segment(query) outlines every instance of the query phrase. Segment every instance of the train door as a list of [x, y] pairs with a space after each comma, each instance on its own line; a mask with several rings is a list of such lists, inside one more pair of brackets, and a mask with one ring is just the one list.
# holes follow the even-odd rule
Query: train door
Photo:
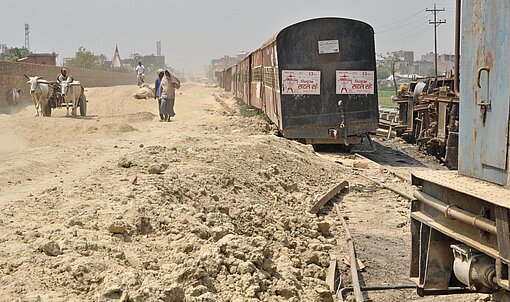
[[265, 88], [266, 82], [264, 78], [265, 76], [265, 67], [266, 65], [264, 61], [265, 60], [264, 51], [262, 48], [260, 52], [261, 56], [261, 87], [260, 91], [261, 105], [261, 110], [265, 113], [267, 114], [266, 107], [267, 103], [267, 99], [265, 95]]
[[252, 56], [250, 72], [251, 73], [250, 94], [250, 105], [257, 108], [262, 110], [262, 78], [262, 50], [258, 50], [253, 52]]
[[276, 46], [276, 41], [264, 48], [264, 77], [265, 93], [266, 113], [274, 123], [280, 126], [280, 123], [278, 107], [278, 97], [279, 91], [277, 83], [278, 83], [277, 76], [278, 76], [277, 69], [276, 52], [275, 54]]
[[250, 104], [250, 93], [251, 79], [250, 75], [251, 57], [251, 53], [246, 60], [245, 58], [244, 65], [244, 101], [246, 104]]
[[279, 78], [278, 60], [276, 42], [275, 42], [272, 47], [273, 51], [272, 53], [273, 67], [273, 100], [274, 104], [273, 109], [275, 113], [276, 117], [278, 121], [278, 126], [280, 130], [282, 126], [281, 113], [281, 104]]
[[475, 11], [462, 16], [462, 25], [461, 88], [461, 104], [459, 164], [459, 173], [479, 178], [503, 185], [508, 181], [506, 175], [508, 160], [508, 145], [510, 89], [508, 89], [510, 82], [510, 57], [507, 52], [510, 47], [509, 33], [510, 29], [510, 2], [506, 0], [479, 1], [473, 0], [465, 0], [462, 11], [467, 12]]
[[232, 69], [231, 85], [232, 89], [232, 93], [234, 97], [237, 95], [237, 66], [233, 66]]
[[263, 53], [263, 76], [264, 92], [263, 96], [264, 112], [271, 120], [276, 122], [273, 107], [274, 102], [273, 91], [273, 81], [272, 77], [273, 73], [273, 65], [272, 46], [267, 46], [262, 49]]

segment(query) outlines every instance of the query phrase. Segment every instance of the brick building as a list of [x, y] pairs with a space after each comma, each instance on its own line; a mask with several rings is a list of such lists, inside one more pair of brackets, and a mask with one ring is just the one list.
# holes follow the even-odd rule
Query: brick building
[[31, 53], [27, 55], [26, 56], [26, 57], [18, 61], [25, 63], [37, 64], [46, 65], [51, 65], [56, 66], [56, 60], [57, 54], [55, 53], [42, 53], [34, 54], [36, 53]]

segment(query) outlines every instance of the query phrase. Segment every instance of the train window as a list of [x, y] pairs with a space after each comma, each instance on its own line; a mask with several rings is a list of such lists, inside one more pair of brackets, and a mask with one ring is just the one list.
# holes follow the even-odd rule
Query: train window
[[255, 82], [262, 82], [262, 67], [260, 66], [253, 68], [252, 81]]
[[273, 88], [274, 88], [274, 68], [272, 67], [264, 67], [264, 81], [265, 85], [270, 87]]
[[273, 88], [278, 90], [280, 89], [279, 82], [278, 66], [276, 66], [273, 68], [274, 76], [274, 86]]

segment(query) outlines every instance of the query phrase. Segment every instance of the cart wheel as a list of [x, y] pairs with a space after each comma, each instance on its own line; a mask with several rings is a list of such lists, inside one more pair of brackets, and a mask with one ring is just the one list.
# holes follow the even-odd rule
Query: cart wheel
[[80, 97], [79, 101], [80, 115], [82, 116], [86, 116], [87, 112], [87, 102], [86, 98], [84, 94], [83, 93]]
[[44, 107], [43, 110], [43, 116], [48, 117], [52, 116], [51, 115], [51, 110], [52, 110], [50, 102], [47, 102]]

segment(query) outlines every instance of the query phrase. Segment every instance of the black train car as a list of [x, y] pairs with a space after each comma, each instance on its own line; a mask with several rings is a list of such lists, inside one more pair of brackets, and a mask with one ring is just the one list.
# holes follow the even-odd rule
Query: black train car
[[[237, 89], [248, 87], [248, 100], [242, 99], [247, 103], [262, 110], [278, 127], [284, 137], [294, 139], [313, 144], [342, 144], [347, 145], [361, 143], [363, 133], [375, 131], [378, 126], [378, 105], [376, 81], [376, 66], [373, 28], [364, 22], [341, 18], [318, 18], [297, 23], [282, 30], [238, 64], [236, 68], [250, 66], [250, 75], [243, 78], [249, 81], [251, 85], [239, 85]], [[235, 90], [233, 95], [240, 95]]]

